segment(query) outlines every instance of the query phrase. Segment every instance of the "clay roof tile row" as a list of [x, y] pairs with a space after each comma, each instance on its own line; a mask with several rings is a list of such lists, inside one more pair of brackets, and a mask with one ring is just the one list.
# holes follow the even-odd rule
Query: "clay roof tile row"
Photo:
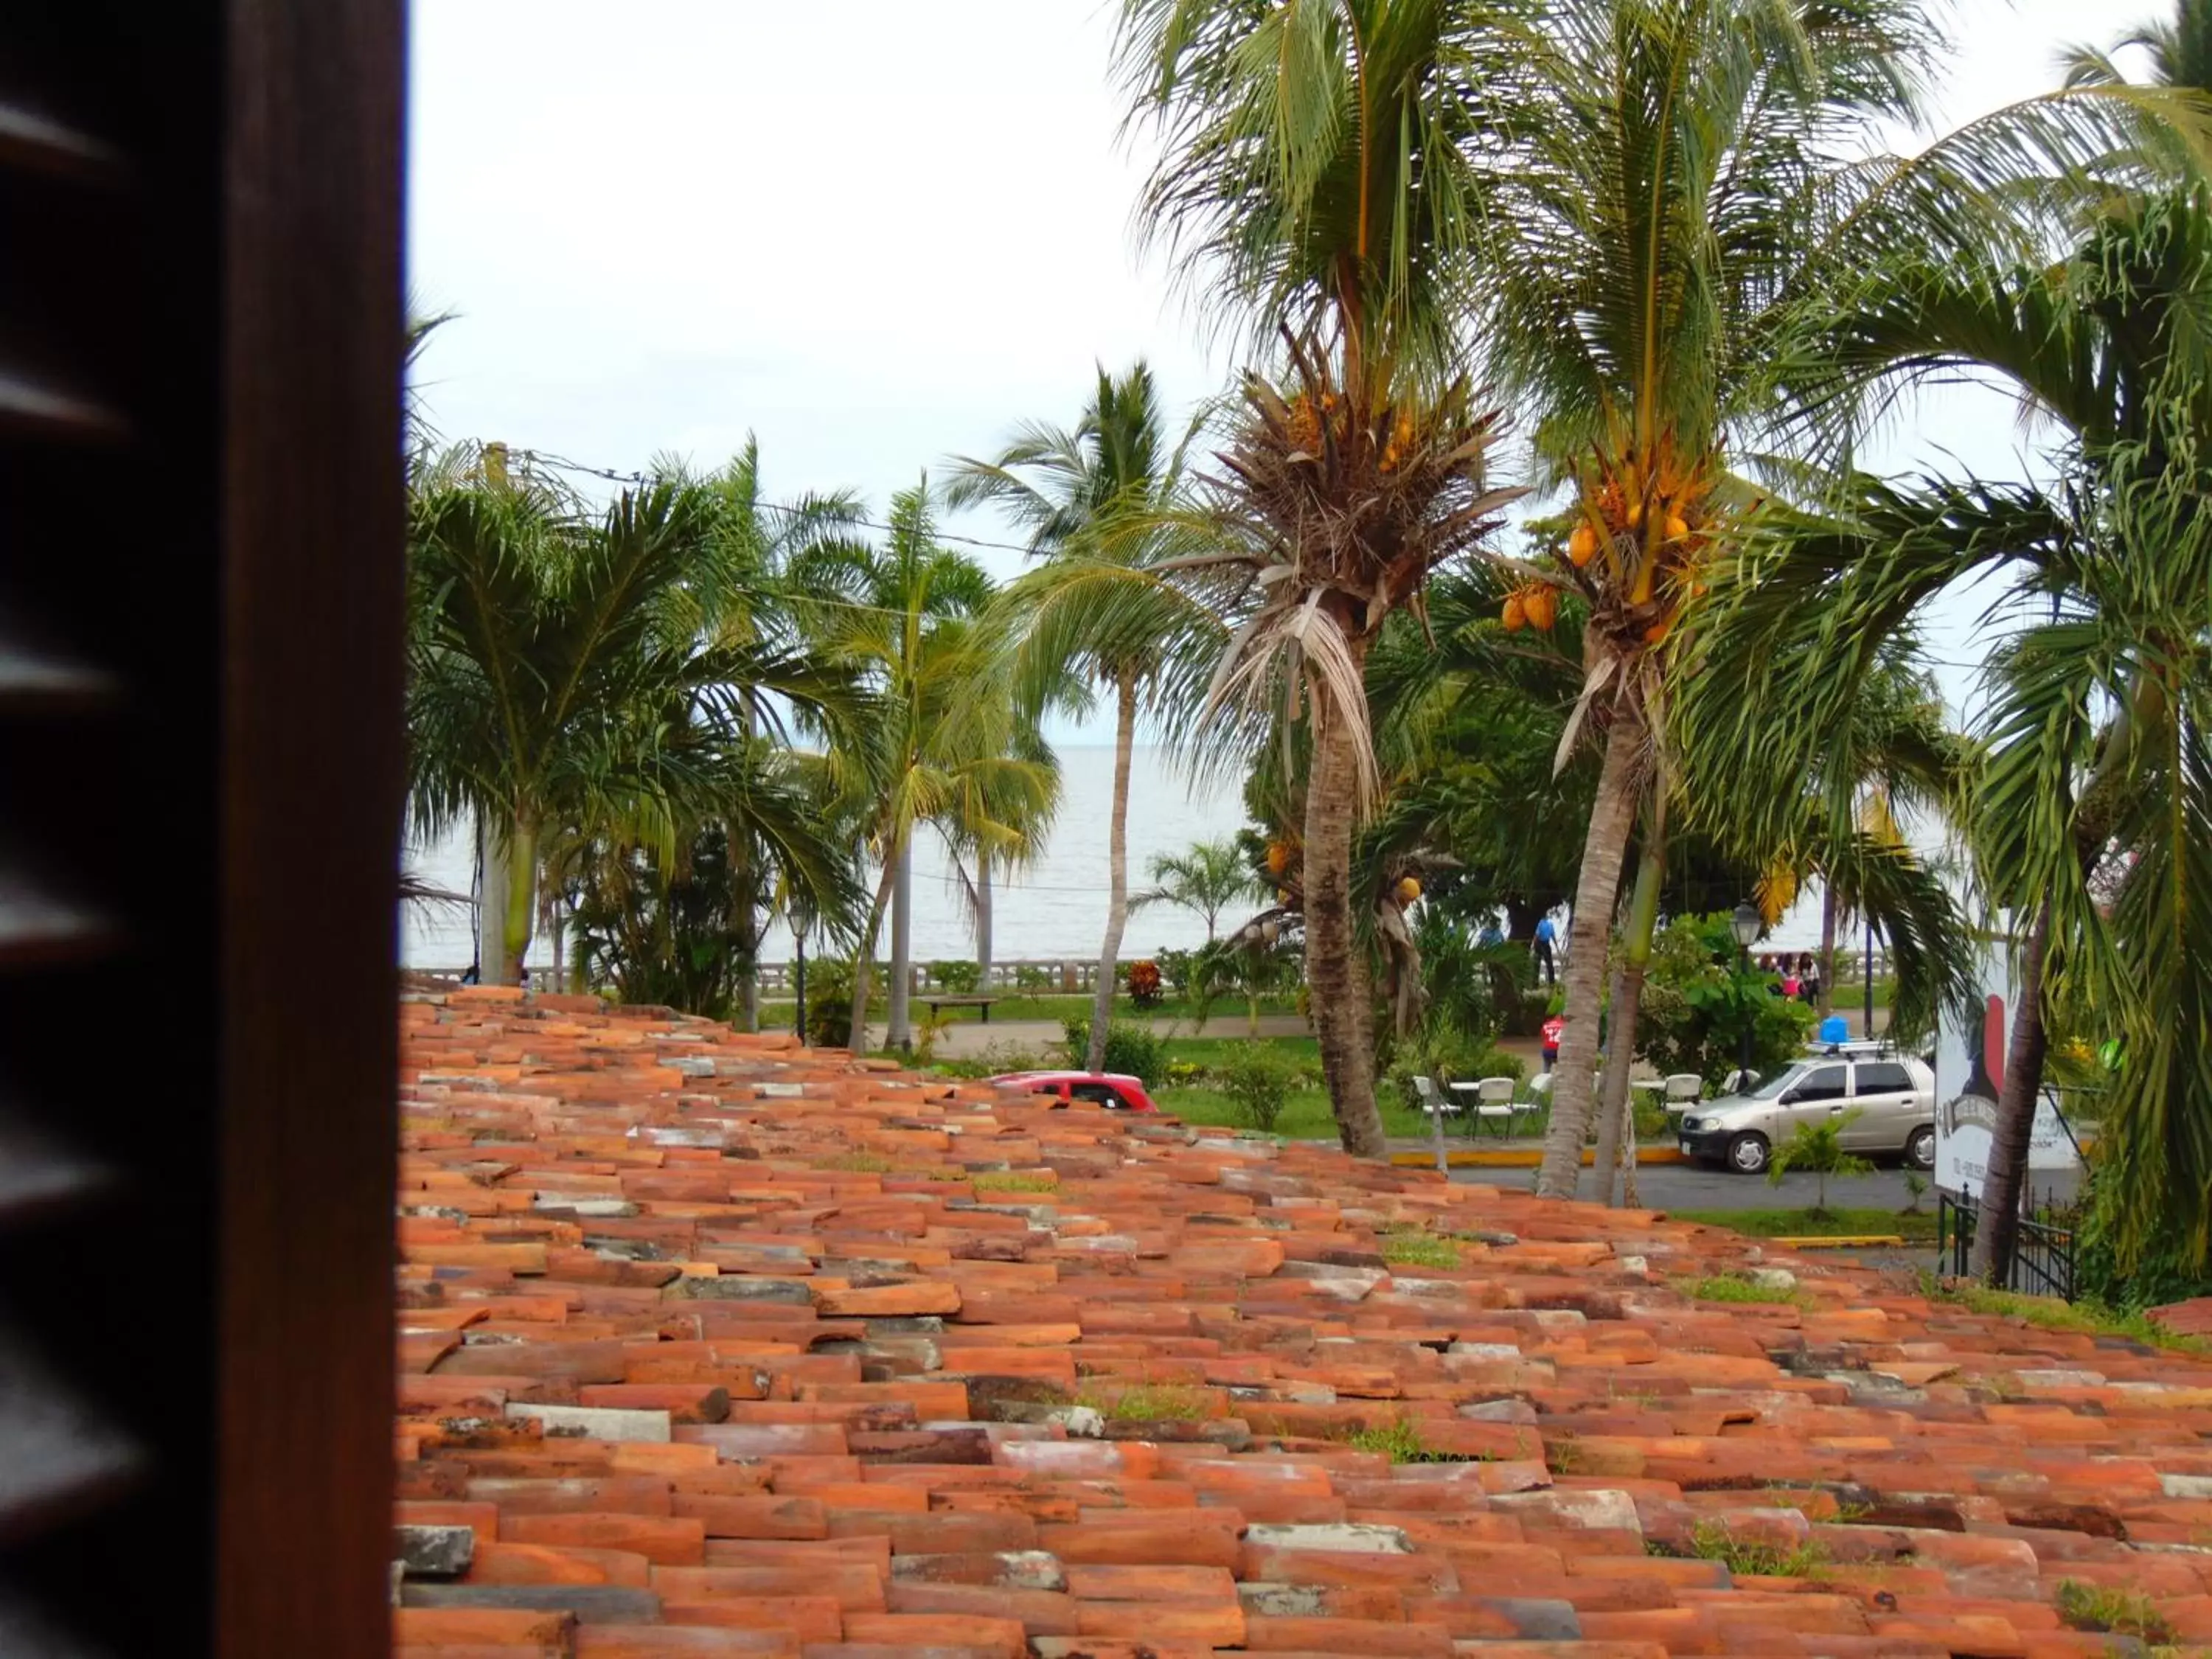
[[[1223, 1653], [1646, 1659], [1670, 1654], [2063, 1656], [2127, 1650], [2126, 1638], [2074, 1626], [2154, 1609], [2161, 1640], [2212, 1644], [2212, 1362], [1973, 1315], [1849, 1263], [1780, 1263], [1731, 1234], [1279, 1146], [932, 1079], [667, 1013], [482, 988], [403, 1003], [397, 1644], [407, 1659], [741, 1655], [775, 1659], [1165, 1659]], [[1763, 1274], [1783, 1301], [1699, 1302], [1700, 1279]]]

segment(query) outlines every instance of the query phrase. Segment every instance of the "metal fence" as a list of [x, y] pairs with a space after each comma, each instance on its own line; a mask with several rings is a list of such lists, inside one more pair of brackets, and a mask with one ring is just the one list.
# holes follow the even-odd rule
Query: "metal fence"
[[[2077, 1232], [2063, 1210], [2046, 1206], [2021, 1217], [2009, 1277], [2004, 1288], [2021, 1293], [2075, 1299]], [[1973, 1239], [1983, 1206], [1971, 1198], [1938, 1193], [1938, 1270], [1954, 1278], [1968, 1274]]]

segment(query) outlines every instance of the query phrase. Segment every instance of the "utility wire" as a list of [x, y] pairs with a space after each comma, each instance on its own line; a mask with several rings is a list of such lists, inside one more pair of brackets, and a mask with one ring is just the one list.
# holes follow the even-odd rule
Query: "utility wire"
[[[556, 470], [590, 476], [611, 482], [640, 487], [653, 482], [653, 475], [600, 467], [534, 449], [509, 449], [511, 455], [543, 464]], [[1034, 557], [1044, 550], [1034, 546], [970, 536], [933, 528], [930, 539]], [[902, 609], [820, 595], [807, 595], [805, 604], [898, 617], [908, 614]], [[1929, 666], [1977, 672], [1989, 666], [1986, 660], [1959, 660], [1923, 653], [1916, 654], [1916, 662]], [[838, 525], [890, 533], [898, 528], [889, 522], [842, 510], [836, 515]], [[818, 509], [821, 506], [762, 500], [755, 503], [763, 509], [797, 516]], [[1108, 561], [1069, 561], [1095, 563], [1124, 568]]]

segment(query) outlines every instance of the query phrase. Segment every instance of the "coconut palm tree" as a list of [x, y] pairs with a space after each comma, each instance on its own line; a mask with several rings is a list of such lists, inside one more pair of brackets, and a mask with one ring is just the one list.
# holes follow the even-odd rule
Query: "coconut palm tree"
[[1139, 209], [1146, 227], [1172, 246], [1202, 303], [1263, 359], [1246, 380], [1202, 541], [1180, 564], [1236, 627], [1208, 696], [1209, 708], [1254, 716], [1280, 709], [1310, 748], [1304, 811], [1302, 890], [1308, 978], [1324, 1073], [1344, 1146], [1365, 1158], [1386, 1150], [1374, 1086], [1375, 992], [1352, 874], [1354, 828], [1376, 793], [1363, 674], [1367, 653], [1389, 612], [1419, 599], [1430, 572], [1478, 546], [1514, 492], [1491, 489], [1484, 471], [1497, 427], [1461, 372], [1465, 281], [1483, 217], [1475, 155], [1489, 138], [1482, 100], [1494, 18], [1488, 5], [1389, 0], [1305, 0], [1257, 8], [1243, 0], [1123, 0], [1116, 50], [1133, 123], [1157, 132], [1162, 149]]
[[[1656, 893], [1666, 854], [1665, 804], [1678, 788], [1667, 717], [1685, 631], [1710, 563], [1750, 528], [1768, 492], [1746, 476], [1773, 426], [1807, 323], [1848, 303], [1867, 273], [1917, 247], [1936, 257], [1991, 246], [2027, 251], [2071, 179], [2136, 174], [2177, 143], [2157, 98], [2124, 89], [2076, 88], [2016, 106], [1953, 132], [1911, 159], [1844, 160], [1879, 118], [1910, 121], [1942, 44], [1938, 22], [1918, 0], [1855, 0], [1815, 6], [1753, 0], [1558, 0], [1502, 22], [1488, 82], [1469, 94], [1486, 112], [1480, 324], [1501, 387], [1531, 428], [1545, 482], [1568, 493], [1573, 524], [1550, 559], [1550, 580], [1578, 589], [1589, 607], [1582, 704], [1573, 732], [1595, 734], [1604, 750], [1571, 922], [1565, 1035], [1539, 1191], [1572, 1194], [1589, 1117], [1607, 943], [1632, 828], [1644, 823], [1639, 890]], [[1632, 907], [1633, 950], [1654, 911]]]
[[1232, 838], [1193, 843], [1184, 853], [1156, 854], [1148, 871], [1155, 885], [1134, 896], [1131, 902], [1133, 908], [1163, 902], [1189, 910], [1204, 919], [1208, 946], [1215, 942], [1218, 920], [1222, 911], [1260, 890], [1257, 880], [1239, 846]]
[[946, 496], [951, 505], [994, 501], [1029, 532], [1030, 551], [1046, 560], [1003, 590], [990, 623], [1024, 706], [1031, 711], [1071, 701], [1071, 675], [1111, 695], [1115, 714], [1115, 763], [1109, 828], [1109, 906], [1096, 980], [1087, 1066], [1102, 1067], [1128, 908], [1127, 842], [1130, 775], [1136, 729], [1142, 716], [1167, 729], [1193, 699], [1191, 666], [1221, 633], [1214, 619], [1154, 571], [1164, 538], [1157, 526], [1176, 506], [1184, 487], [1182, 448], [1168, 451], [1152, 374], [1141, 360], [1118, 380], [1100, 368], [1091, 399], [1073, 430], [1033, 422], [992, 461], [962, 458]]
[[863, 1047], [874, 954], [887, 910], [892, 925], [887, 1042], [895, 1048], [908, 1042], [912, 849], [916, 831], [935, 823], [1000, 854], [1020, 849], [1042, 833], [1057, 799], [1057, 770], [1021, 747], [1018, 712], [976, 624], [993, 597], [990, 579], [976, 562], [937, 542], [933, 499], [926, 481], [894, 496], [884, 542], [823, 544], [793, 563], [788, 592], [801, 626], [828, 658], [856, 673], [872, 696], [872, 718], [851, 744], [830, 755], [865, 817], [867, 847], [880, 872], [854, 965], [851, 1045]]
[[721, 562], [711, 504], [696, 487], [663, 477], [623, 491], [596, 518], [546, 477], [495, 449], [465, 445], [418, 469], [410, 503], [408, 685], [410, 811], [417, 834], [434, 837], [470, 817], [495, 826], [509, 874], [498, 961], [485, 965], [501, 983], [518, 983], [536, 918], [541, 847], [553, 840], [607, 836], [670, 858], [698, 823], [717, 817], [760, 837], [791, 870], [826, 896], [840, 887], [839, 850], [809, 833], [806, 817], [787, 810], [787, 786], [772, 751], [785, 708], [802, 710], [826, 729], [842, 729], [856, 708], [848, 679], [807, 656], [765, 643], [717, 642], [720, 609], [738, 575]]

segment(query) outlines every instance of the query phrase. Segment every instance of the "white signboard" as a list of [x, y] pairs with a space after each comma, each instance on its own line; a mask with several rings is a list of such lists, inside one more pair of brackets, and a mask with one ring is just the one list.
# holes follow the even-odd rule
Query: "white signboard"
[[[1998, 1095], [2002, 1088], [2017, 994], [2008, 951], [2002, 942], [1985, 943], [1980, 970], [1981, 994], [1975, 1000], [1979, 1016], [1969, 1025], [1947, 1009], [1941, 1018], [1936, 1062], [1936, 1185], [1945, 1191], [1979, 1197], [1986, 1182]], [[2030, 1142], [2030, 1170], [2068, 1170], [2078, 1167], [2073, 1144], [2059, 1118], [2056, 1092], [2047, 1088], [2038, 1103]]]

